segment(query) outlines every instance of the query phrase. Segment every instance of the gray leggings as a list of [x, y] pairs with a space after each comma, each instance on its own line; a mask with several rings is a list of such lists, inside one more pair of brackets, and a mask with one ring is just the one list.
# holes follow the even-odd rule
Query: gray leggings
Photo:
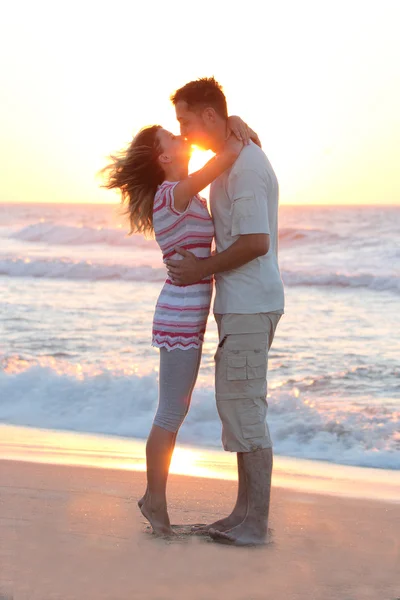
[[164, 348], [160, 348], [159, 391], [159, 403], [153, 424], [174, 433], [178, 431], [185, 418], [189, 408], [192, 394], [197, 378], [200, 365], [202, 351], [202, 347], [184, 350], [176, 349], [169, 351]]

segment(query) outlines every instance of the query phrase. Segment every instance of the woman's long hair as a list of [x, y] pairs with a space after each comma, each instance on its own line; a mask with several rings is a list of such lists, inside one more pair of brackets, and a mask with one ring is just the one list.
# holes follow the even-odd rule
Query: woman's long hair
[[165, 175], [157, 157], [163, 152], [157, 139], [157, 133], [162, 127], [158, 125], [142, 128], [135, 137], [127, 149], [116, 155], [109, 156], [112, 162], [101, 171], [106, 174], [106, 182], [103, 187], [110, 189], [119, 189], [122, 196], [121, 202], [125, 208], [125, 214], [129, 215], [130, 227], [130, 233], [143, 233], [150, 236], [153, 232], [153, 207], [154, 197], [158, 186], [163, 182]]

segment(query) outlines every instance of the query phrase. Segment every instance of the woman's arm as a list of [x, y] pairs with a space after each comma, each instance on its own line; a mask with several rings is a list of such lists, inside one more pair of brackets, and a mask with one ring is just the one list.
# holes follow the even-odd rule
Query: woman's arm
[[183, 212], [187, 207], [191, 198], [207, 186], [233, 164], [239, 155], [243, 147], [243, 143], [237, 139], [234, 135], [231, 135], [226, 142], [223, 150], [217, 155], [207, 162], [203, 168], [192, 174], [187, 178], [179, 182], [174, 189], [174, 204], [177, 211]]

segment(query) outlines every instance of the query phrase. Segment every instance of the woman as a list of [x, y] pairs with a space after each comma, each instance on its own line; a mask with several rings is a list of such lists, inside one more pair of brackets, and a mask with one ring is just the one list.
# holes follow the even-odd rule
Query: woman
[[[118, 157], [112, 157], [113, 162], [106, 169], [109, 177], [105, 188], [119, 188], [130, 219], [131, 233], [154, 234], [163, 254], [163, 259], [180, 258], [173, 250], [178, 245], [193, 252], [198, 258], [209, 257], [214, 233], [213, 224], [205, 201], [197, 195], [236, 160], [243, 146], [254, 133], [237, 117], [231, 117], [228, 124], [234, 133], [226, 140], [225, 148], [200, 170], [188, 176], [190, 147], [183, 137], [175, 136], [158, 125], [145, 128], [138, 133], [126, 151]], [[159, 405], [146, 446], [147, 476], [147, 490], [138, 505], [156, 534], [173, 535], [167, 510], [166, 489], [170, 463], [178, 431], [188, 411], [200, 364], [204, 335], [212, 294], [212, 278], [209, 277], [193, 285], [176, 287], [167, 279], [157, 302], [153, 324], [153, 345], [160, 348], [159, 388]]]

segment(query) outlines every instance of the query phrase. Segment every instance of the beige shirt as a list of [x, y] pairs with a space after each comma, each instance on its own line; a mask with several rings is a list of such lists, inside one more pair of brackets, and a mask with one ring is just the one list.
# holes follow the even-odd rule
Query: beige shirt
[[222, 252], [232, 245], [240, 235], [263, 233], [270, 235], [270, 249], [266, 255], [259, 257], [237, 269], [216, 274], [216, 292], [214, 304], [214, 313], [223, 314], [229, 313], [248, 314], [271, 312], [284, 312], [284, 292], [278, 264], [277, 252], [278, 246], [278, 203], [279, 191], [277, 178], [264, 152], [255, 144], [251, 142], [248, 146], [244, 147], [234, 165], [220, 176], [212, 183], [210, 191], [210, 203], [214, 226], [217, 252]]

